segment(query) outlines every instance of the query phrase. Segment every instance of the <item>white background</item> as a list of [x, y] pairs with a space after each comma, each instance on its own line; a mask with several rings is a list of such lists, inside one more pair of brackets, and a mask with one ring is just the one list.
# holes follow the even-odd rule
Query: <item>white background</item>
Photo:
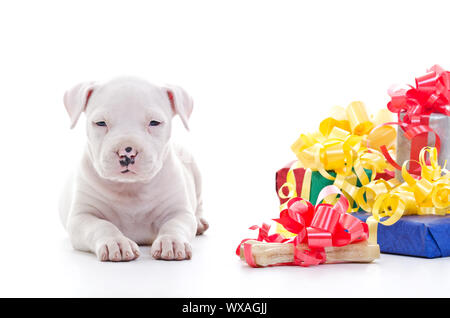
[[[246, 228], [278, 216], [278, 206], [274, 182], [275, 171], [294, 158], [290, 146], [300, 133], [314, 131], [333, 105], [345, 106], [353, 100], [363, 100], [371, 112], [386, 107], [388, 86], [397, 83], [411, 83], [435, 63], [450, 69], [449, 1], [377, 1], [372, 3], [359, 1], [48, 1], [6, 1], [0, 4], [0, 131], [1, 140], [0, 296], [87, 297], [97, 296], [194, 297], [404, 297], [450, 297], [450, 263], [448, 258], [426, 259], [383, 254], [374, 264], [323, 265], [309, 268], [291, 267], [252, 269], [238, 260], [233, 251], [242, 238], [255, 236]], [[151, 259], [148, 248], [143, 248], [144, 255], [136, 261], [128, 263], [101, 263], [91, 254], [74, 251], [58, 219], [57, 206], [58, 194], [66, 176], [76, 165], [85, 141], [84, 120], [72, 131], [61, 99], [65, 90], [81, 81], [107, 79], [120, 75], [137, 75], [152, 81], [173, 83], [183, 87], [193, 96], [195, 103], [189, 135], [176, 117], [175, 136], [190, 145], [203, 172], [205, 212], [211, 226], [206, 235], [195, 239], [193, 260], [183, 262], [165, 262]]]

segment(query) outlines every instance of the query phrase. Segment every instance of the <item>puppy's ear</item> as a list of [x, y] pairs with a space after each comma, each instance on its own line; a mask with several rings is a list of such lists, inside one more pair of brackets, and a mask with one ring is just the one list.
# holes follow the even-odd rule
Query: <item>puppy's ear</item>
[[187, 94], [185, 90], [180, 87], [172, 85], [165, 85], [163, 88], [167, 95], [171, 105], [174, 115], [178, 114], [180, 117], [186, 129], [189, 130], [188, 120], [193, 110], [193, 101], [191, 97]]
[[86, 108], [90, 97], [96, 86], [95, 82], [85, 82], [77, 85], [65, 92], [64, 97], [64, 105], [69, 115], [71, 122], [70, 129], [74, 128], [81, 114]]

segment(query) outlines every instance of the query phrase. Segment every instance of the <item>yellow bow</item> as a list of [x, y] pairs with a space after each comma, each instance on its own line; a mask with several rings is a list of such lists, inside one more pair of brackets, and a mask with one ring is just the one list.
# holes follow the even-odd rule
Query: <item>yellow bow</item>
[[[371, 228], [371, 233], [376, 232], [377, 224], [391, 225], [398, 221], [403, 215], [409, 215], [413, 214], [424, 215], [444, 215], [450, 213], [450, 174], [445, 168], [441, 168], [437, 162], [437, 149], [433, 147], [424, 147], [421, 151], [419, 157], [419, 163], [421, 167], [421, 177], [417, 179], [410, 175], [406, 168], [409, 161], [404, 162], [402, 166], [402, 176], [405, 182], [401, 183], [398, 180], [394, 179], [388, 181], [380, 180], [373, 181], [359, 189], [356, 200], [363, 210], [372, 213], [372, 216], [368, 218], [367, 222]], [[429, 156], [429, 164], [427, 164], [426, 159], [427, 153]], [[385, 220], [381, 221], [382, 217], [387, 217]], [[376, 240], [376, 236], [372, 239]]]
[[[377, 147], [386, 144], [391, 153], [395, 150], [394, 143], [396, 132], [394, 128], [388, 126], [377, 129], [371, 134], [374, 127], [391, 120], [391, 114], [386, 110], [381, 110], [372, 122], [369, 118], [365, 106], [362, 102], [353, 102], [345, 109], [338, 107], [334, 108], [331, 116], [322, 121], [317, 132], [308, 134], [302, 134], [291, 147], [299, 160], [290, 169], [286, 182], [282, 187], [288, 187], [291, 196], [296, 196], [294, 169], [301, 167], [319, 172], [326, 179], [333, 180], [335, 185], [346, 195], [350, 202], [350, 211], [358, 210], [358, 206], [352, 210], [353, 203], [359, 189], [356, 185], [358, 178], [363, 186], [376, 178], [377, 173], [384, 172], [385, 168], [393, 170]], [[304, 179], [301, 198], [309, 200], [309, 192], [310, 186]], [[364, 169], [369, 169], [372, 173], [370, 181]], [[327, 169], [337, 172], [335, 177], [328, 173]], [[373, 148], [366, 148], [368, 141]]]

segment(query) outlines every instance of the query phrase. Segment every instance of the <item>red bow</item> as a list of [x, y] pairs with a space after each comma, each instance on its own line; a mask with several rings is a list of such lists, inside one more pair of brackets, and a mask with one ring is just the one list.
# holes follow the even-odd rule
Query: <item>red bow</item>
[[446, 71], [438, 65], [435, 65], [428, 70], [428, 73], [415, 79], [416, 87], [409, 86], [409, 88], [396, 90], [391, 89], [387, 92], [391, 96], [391, 100], [387, 106], [390, 111], [396, 113], [406, 113], [406, 122], [410, 122], [414, 116], [421, 115], [428, 115], [431, 113], [441, 113], [450, 116], [450, 72]]
[[[406, 137], [411, 140], [410, 162], [408, 171], [412, 174], [420, 175], [420, 166], [417, 162], [419, 153], [422, 148], [428, 145], [427, 140], [430, 132], [435, 134], [435, 146], [440, 153], [440, 139], [434, 130], [429, 127], [429, 118], [431, 113], [441, 113], [450, 116], [450, 72], [447, 72], [437, 64], [430, 68], [426, 74], [415, 79], [416, 87], [409, 86], [409, 88], [396, 90], [391, 89], [387, 92], [391, 96], [391, 100], [387, 106], [390, 111], [398, 114], [398, 123], [392, 123], [400, 125], [404, 132]], [[401, 169], [400, 165], [396, 163], [388, 153], [387, 149], [381, 149], [387, 160], [397, 169]]]
[[[317, 203], [329, 195], [339, 193], [340, 197], [338, 201], [334, 206], [329, 204], [319, 204], [314, 206], [308, 201], [298, 197], [290, 199], [287, 203], [287, 209], [280, 212], [280, 217], [273, 220], [280, 224], [288, 231], [297, 235], [292, 239], [285, 239], [279, 234], [268, 236], [268, 231], [271, 227], [266, 224], [261, 227], [254, 226], [250, 229], [260, 228], [258, 239], [259, 241], [291, 243], [296, 246], [303, 243], [308, 245], [308, 249], [295, 249], [294, 260], [294, 264], [277, 264], [280, 265], [292, 265], [307, 266], [320, 264], [326, 261], [325, 247], [332, 246], [341, 246], [368, 239], [368, 228], [367, 224], [346, 212], [348, 208], [349, 203], [346, 197], [341, 193], [337, 187], [332, 185], [323, 188], [318, 197]], [[249, 244], [244, 244], [244, 252], [247, 263], [251, 266], [255, 266], [252, 258]], [[238, 248], [237, 252], [238, 256], [241, 244], [248, 239], [242, 241]]]

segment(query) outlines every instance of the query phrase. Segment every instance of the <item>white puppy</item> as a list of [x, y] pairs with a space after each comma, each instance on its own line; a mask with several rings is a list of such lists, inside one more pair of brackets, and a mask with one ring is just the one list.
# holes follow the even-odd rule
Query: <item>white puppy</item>
[[61, 199], [60, 206], [61, 219], [69, 234], [73, 247], [80, 250], [94, 252], [101, 261], [130, 261], [140, 256], [138, 245], [152, 245], [151, 254], [155, 259], [176, 260], [189, 259], [192, 255], [190, 241], [209, 227], [202, 215], [202, 207], [200, 174], [192, 156], [184, 149], [171, 143], [171, 121], [174, 115], [178, 114], [186, 128], [193, 106], [191, 97], [180, 87], [172, 86], [158, 87], [139, 78], [116, 78], [106, 83], [89, 82], [76, 85], [64, 94], [64, 104], [70, 117], [73, 129], [82, 111], [86, 113], [88, 141], [78, 172], [68, 183]]

